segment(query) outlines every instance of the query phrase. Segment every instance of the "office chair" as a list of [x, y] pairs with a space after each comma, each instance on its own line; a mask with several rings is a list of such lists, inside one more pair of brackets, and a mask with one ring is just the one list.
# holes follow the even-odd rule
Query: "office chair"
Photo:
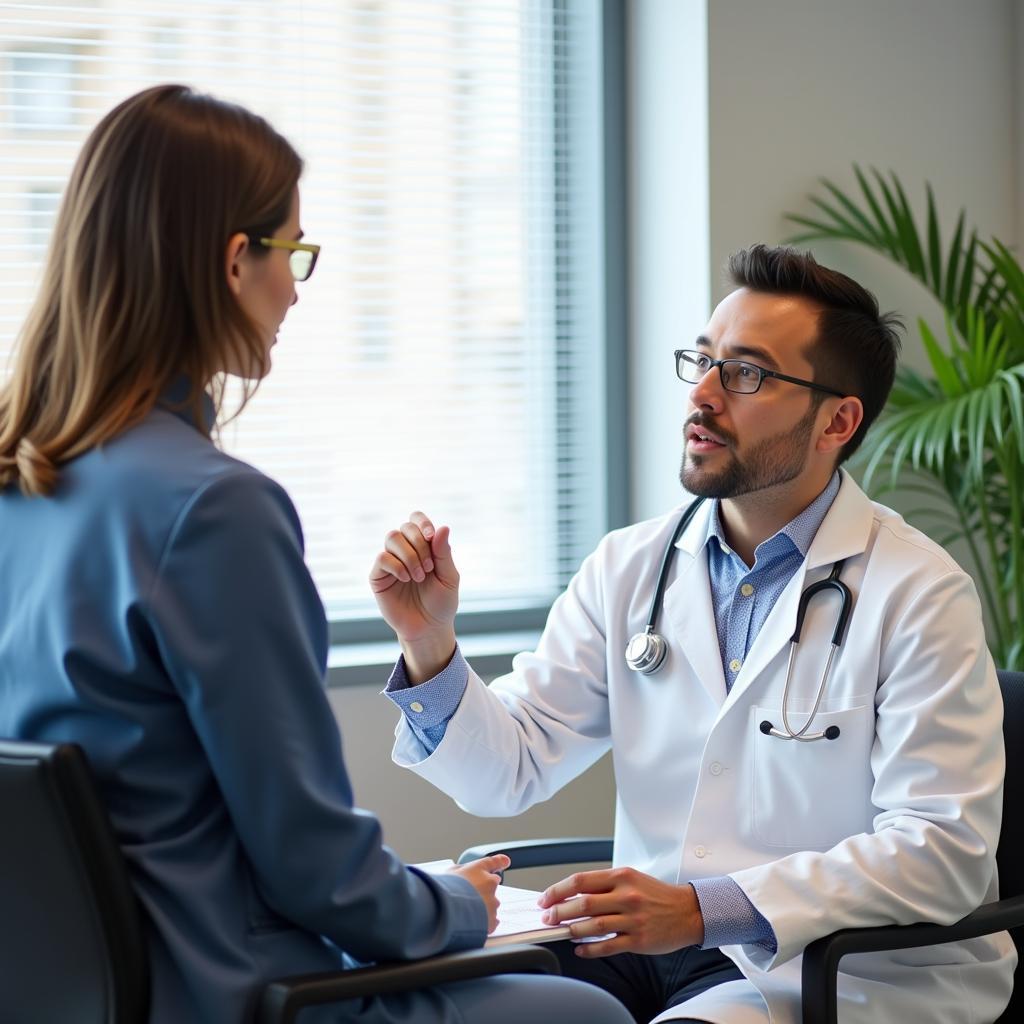
[[[122, 855], [82, 749], [73, 744], [49, 745], [0, 740], [0, 818], [5, 824], [0, 857], [0, 1019], [24, 1024], [63, 1021], [79, 1024], [145, 1024], [149, 1016], [149, 963], [141, 914]], [[477, 949], [410, 962], [289, 977], [271, 981], [260, 995], [254, 1024], [291, 1024], [301, 1009], [314, 1005], [409, 990], [502, 973], [560, 973], [555, 956], [539, 946], [508, 946], [497, 950]]]
[[[1024, 804], [1024, 765], [1018, 753], [1024, 749], [1024, 672], [1001, 670], [997, 672], [1004, 703], [1003, 733], [1007, 759], [1003, 801], [1002, 829], [996, 856], [1001, 899], [984, 905], [952, 925], [920, 924], [839, 930], [810, 944], [803, 953], [801, 1006], [803, 1024], [837, 1024], [837, 976], [840, 959], [849, 953], [886, 951], [945, 943], [1008, 930], [1023, 960], [1024, 952], [1024, 825], [1019, 810]], [[505, 853], [511, 858], [510, 869], [612, 860], [613, 842], [608, 836], [578, 838], [533, 840], [477, 845], [461, 853], [459, 864], [495, 853]], [[1013, 1024], [1024, 1019], [1024, 967], [1018, 963], [1011, 1000], [996, 1024]]]

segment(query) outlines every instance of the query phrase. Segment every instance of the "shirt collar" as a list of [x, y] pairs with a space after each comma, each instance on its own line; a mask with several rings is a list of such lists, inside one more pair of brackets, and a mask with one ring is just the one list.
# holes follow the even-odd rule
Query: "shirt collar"
[[[839, 490], [841, 481], [840, 472], [836, 470], [827, 485], [810, 504], [772, 537], [758, 545], [758, 550], [781, 537], [785, 537], [799, 553], [802, 557], [806, 557], [811, 544]], [[725, 554], [733, 553], [725, 539], [720, 518], [720, 500], [716, 499], [713, 503], [708, 520], [707, 533], [702, 546], [706, 546], [713, 538]]]

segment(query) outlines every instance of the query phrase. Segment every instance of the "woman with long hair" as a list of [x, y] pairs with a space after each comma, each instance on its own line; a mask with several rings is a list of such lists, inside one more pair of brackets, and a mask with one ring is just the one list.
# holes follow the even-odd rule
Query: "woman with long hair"
[[[244, 1022], [260, 987], [273, 976], [337, 969], [357, 961], [412, 958], [481, 945], [495, 916], [496, 873], [507, 860], [492, 857], [436, 878], [406, 866], [384, 845], [376, 818], [354, 808], [337, 726], [324, 692], [328, 640], [323, 607], [304, 563], [301, 524], [284, 490], [260, 472], [220, 451], [212, 440], [228, 375], [245, 381], [245, 398], [268, 371], [280, 324], [315, 264], [319, 247], [301, 241], [298, 154], [262, 117], [181, 86], [167, 84], [133, 95], [104, 117], [86, 141], [63, 197], [39, 293], [22, 331], [11, 372], [0, 395], [0, 735], [43, 742], [78, 742], [89, 757], [140, 899], [149, 942], [153, 1023]], [[306, 1013], [312, 1021], [519, 1021], [525, 1018], [595, 1022], [629, 1020], [620, 1006], [600, 991], [561, 978], [494, 978]]]

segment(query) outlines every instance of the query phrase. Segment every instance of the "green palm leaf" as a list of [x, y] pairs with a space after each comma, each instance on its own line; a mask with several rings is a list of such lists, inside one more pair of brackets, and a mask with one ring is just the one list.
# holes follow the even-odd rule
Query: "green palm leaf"
[[899, 177], [854, 165], [857, 189], [849, 193], [828, 179], [821, 179], [822, 195], [810, 198], [814, 213], [787, 215], [802, 231], [791, 243], [826, 239], [854, 242], [888, 257], [922, 282], [944, 307], [945, 336], [940, 339], [924, 320], [918, 320], [918, 333], [931, 370], [926, 375], [901, 366], [882, 416], [869, 433], [854, 462], [863, 469], [864, 487], [876, 494], [899, 490], [926, 496], [929, 503], [908, 512], [942, 544], [964, 541], [975, 564], [994, 653], [1002, 666], [1024, 665], [1024, 385], [1024, 269], [1010, 248], [998, 239], [980, 241], [961, 208], [951, 235], [944, 241], [935, 194], [927, 183], [921, 231]]

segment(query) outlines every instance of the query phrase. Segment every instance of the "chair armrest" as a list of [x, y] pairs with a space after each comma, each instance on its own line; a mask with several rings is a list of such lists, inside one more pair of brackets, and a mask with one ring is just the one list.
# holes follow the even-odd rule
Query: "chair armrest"
[[460, 855], [457, 863], [464, 864], [473, 860], [499, 853], [505, 853], [511, 860], [510, 869], [548, 866], [570, 863], [600, 861], [611, 861], [613, 851], [613, 840], [609, 837], [577, 837], [575, 838], [545, 839], [488, 843], [469, 848]]
[[802, 1024], [837, 1024], [837, 975], [840, 958], [851, 953], [884, 951], [934, 945], [977, 937], [1024, 925], [1024, 895], [983, 905], [956, 923], [949, 925], [923, 923], [908, 925], [839, 930], [808, 945], [803, 954], [802, 969]]
[[307, 1007], [346, 1000], [431, 987], [443, 984], [508, 973], [533, 973], [560, 974], [558, 960], [550, 951], [535, 945], [512, 945], [494, 949], [479, 948], [415, 961], [378, 965], [355, 969], [286, 977], [269, 983], [261, 993], [255, 1024], [292, 1024], [299, 1012]]

